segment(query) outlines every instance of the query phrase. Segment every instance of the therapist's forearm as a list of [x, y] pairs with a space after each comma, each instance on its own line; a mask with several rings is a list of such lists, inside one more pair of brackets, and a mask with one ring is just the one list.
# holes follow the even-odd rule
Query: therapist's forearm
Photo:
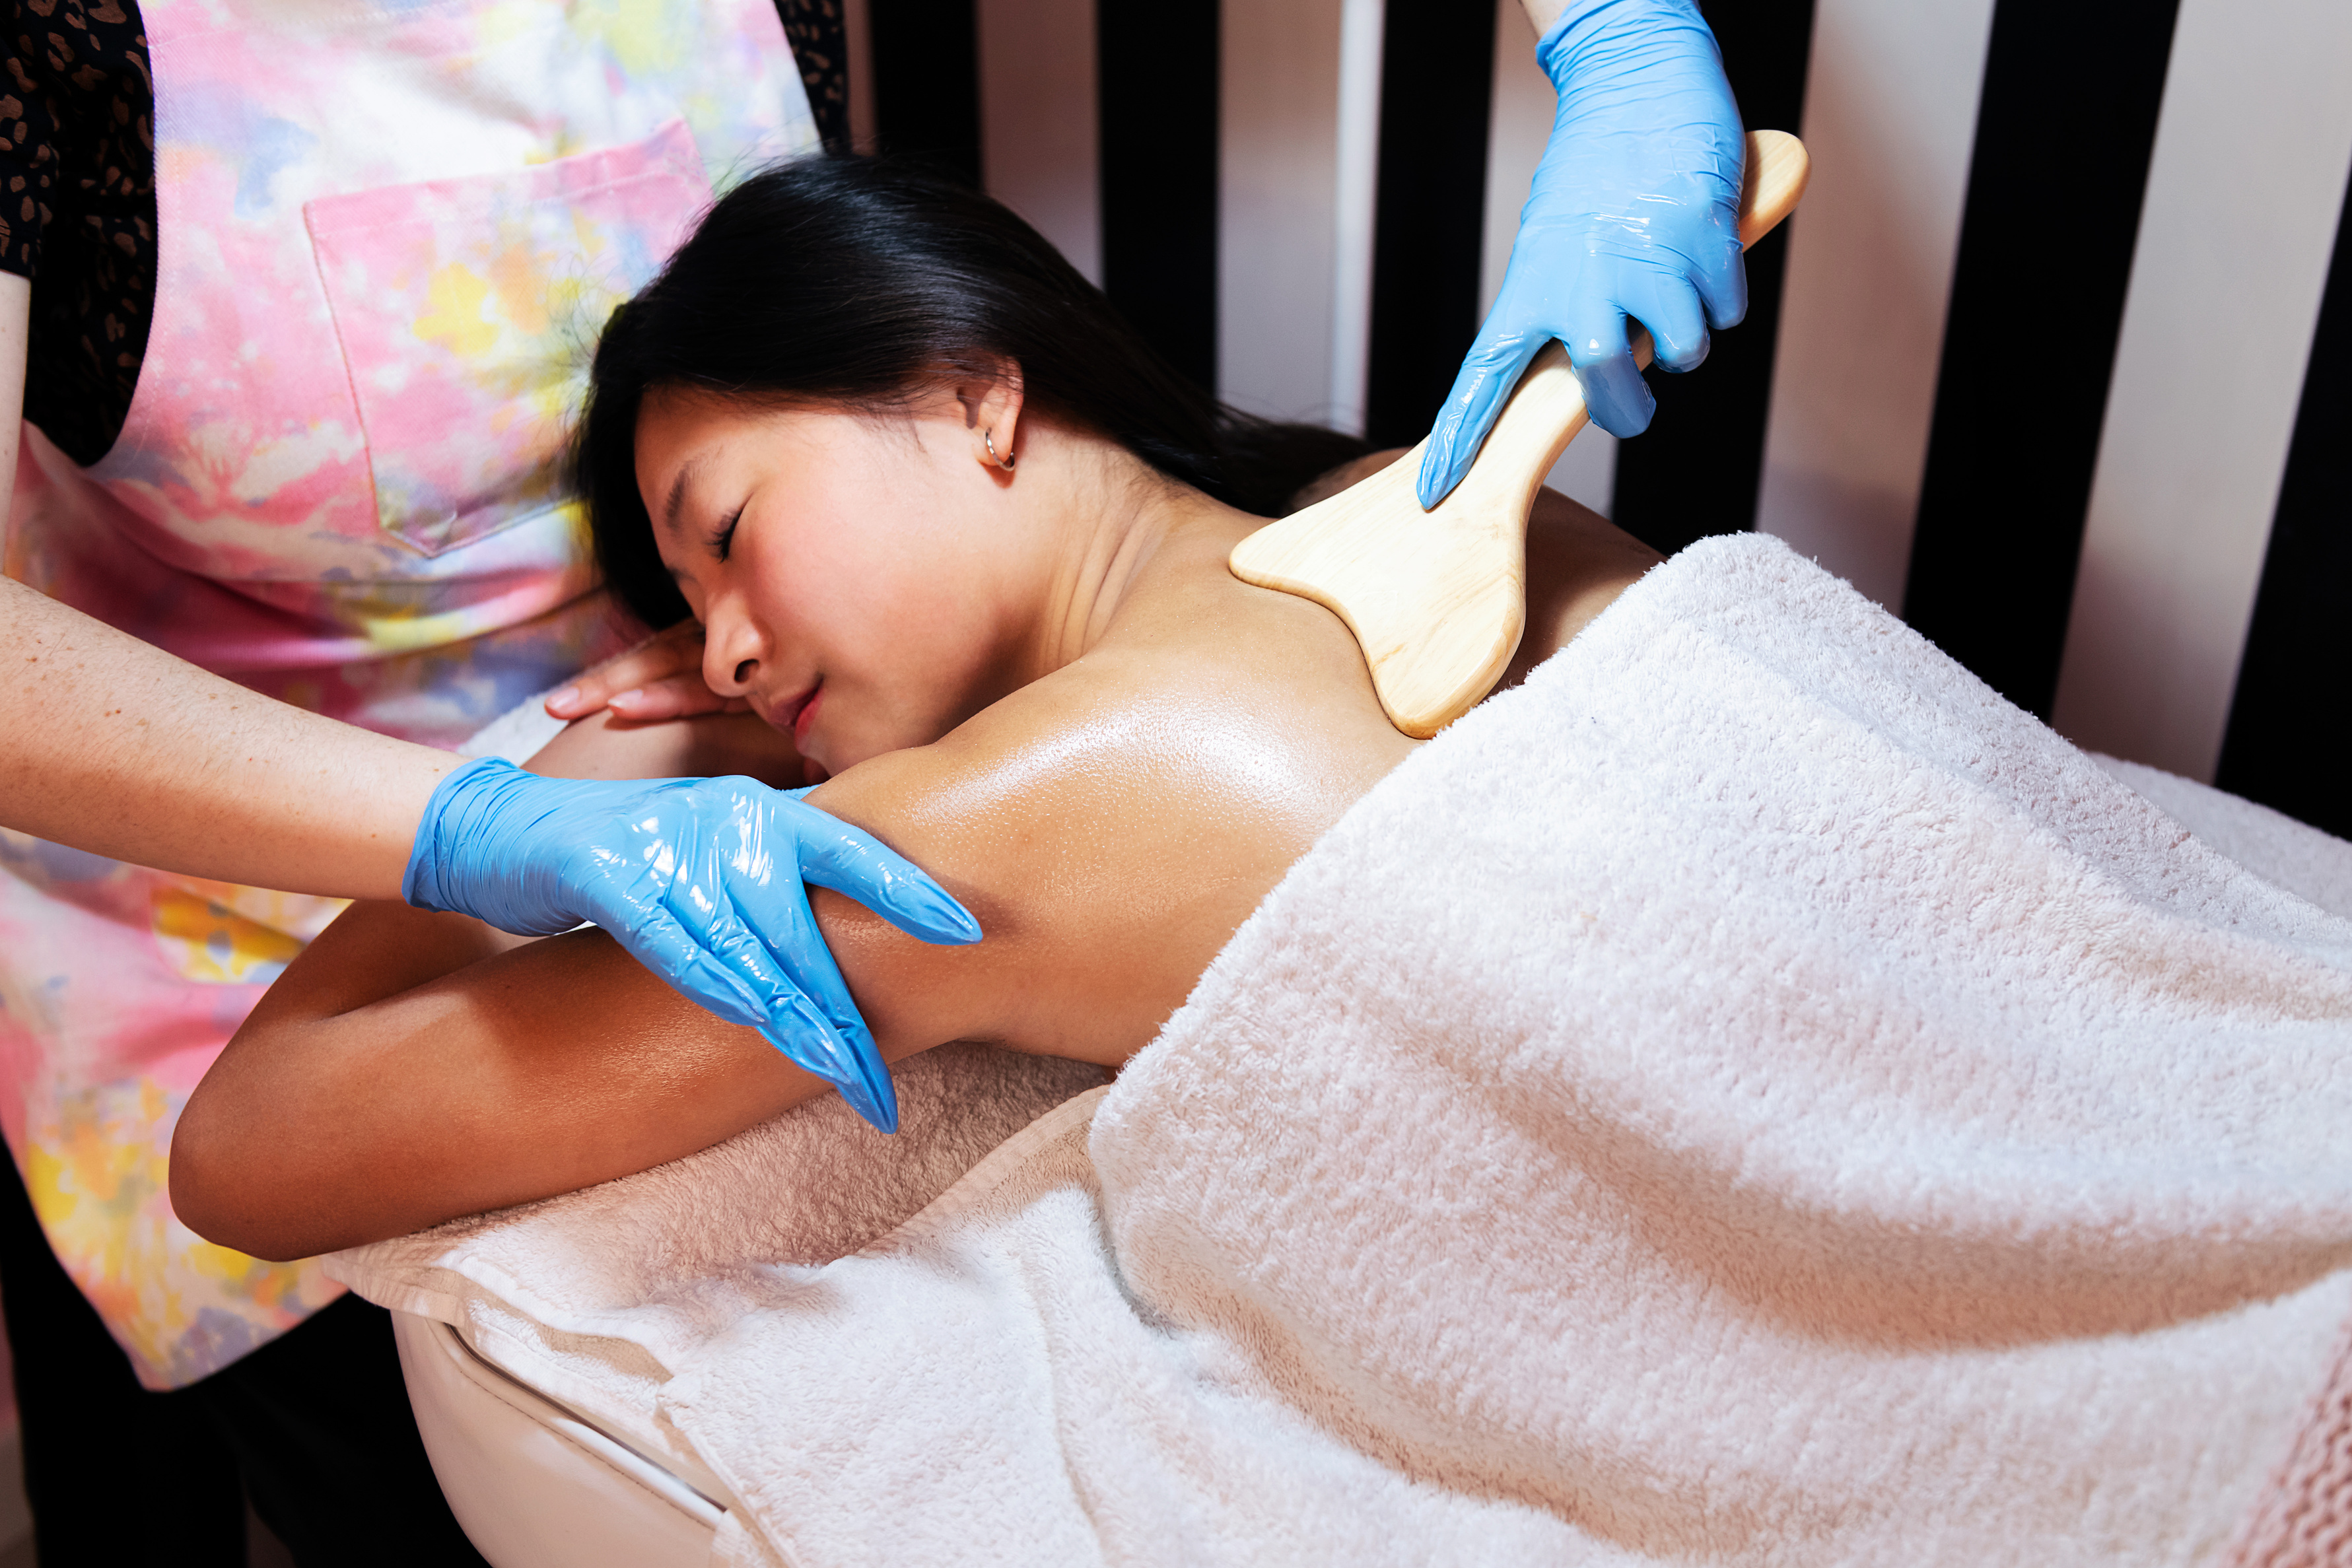
[[[435, 784], [460, 759], [326, 719], [259, 696], [0, 576], [0, 824], [87, 851], [187, 874], [289, 891], [364, 898], [397, 898], [416, 826]], [[0, 272], [0, 538], [18, 459], [29, 298], [26, 279]]]
[[87, 851], [178, 873], [285, 891], [396, 900], [418, 822], [437, 780], [463, 759], [328, 719], [252, 693], [0, 577], [0, 657], [7, 667], [0, 704], [0, 824]]

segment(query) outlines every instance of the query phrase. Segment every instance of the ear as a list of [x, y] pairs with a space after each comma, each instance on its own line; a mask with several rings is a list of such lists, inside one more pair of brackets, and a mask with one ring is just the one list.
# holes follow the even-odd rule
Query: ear
[[997, 475], [1001, 482], [1010, 482], [1018, 459], [1024, 397], [1023, 381], [1018, 364], [1006, 360], [995, 376], [959, 382], [955, 394], [962, 409], [974, 459]]

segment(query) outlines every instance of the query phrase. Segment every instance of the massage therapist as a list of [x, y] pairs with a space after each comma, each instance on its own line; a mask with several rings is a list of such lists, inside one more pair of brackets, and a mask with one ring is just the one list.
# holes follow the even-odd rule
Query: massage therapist
[[746, 782], [561, 784], [439, 750], [639, 636], [598, 588], [562, 457], [583, 359], [611, 306], [648, 279], [727, 172], [817, 141], [774, 0], [444, 0], [415, 7], [289, 0], [4, 0], [9, 17], [0, 129], [0, 452], [10, 476], [0, 625], [0, 1118], [26, 1188], [0, 1190], [0, 1255], [42, 1562], [242, 1563], [245, 1495], [305, 1562], [460, 1563], [474, 1560], [424, 1468], [383, 1313], [337, 1293], [314, 1262], [269, 1266], [201, 1241], [171, 1214], [163, 1161], [182, 1102], [268, 983], [346, 897], [403, 897], [530, 934], [594, 920], [681, 989], [845, 1086], [870, 1117], [893, 1118], [887, 1077], [807, 914], [802, 876], [836, 887], [932, 939], [973, 940], [978, 928], [919, 871], [834, 820]]

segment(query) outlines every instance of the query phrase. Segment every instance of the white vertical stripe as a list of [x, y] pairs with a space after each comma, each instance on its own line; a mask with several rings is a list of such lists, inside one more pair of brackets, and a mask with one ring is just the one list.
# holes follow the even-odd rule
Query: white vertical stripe
[[874, 152], [877, 140], [868, 0], [845, 0], [845, 36], [850, 131], [854, 150], [863, 152]]
[[[1818, 0], [1802, 132], [1812, 158], [1812, 180], [1792, 230], [1758, 521], [1885, 605], [1900, 608], [1920, 491], [1992, 9], [1992, 0]], [[2065, 150], [2053, 148], [2054, 199], [2062, 199]]]
[[1332, 298], [1330, 398], [1338, 428], [1361, 433], [1366, 409], [1382, 54], [1384, 0], [1343, 0], [1337, 103], [1337, 191]]
[[1102, 255], [1095, 9], [1094, 0], [977, 0], [977, 16], [983, 183], [990, 193], [1029, 221], [1089, 279], [1100, 284]]
[[1251, 412], [1280, 418], [1327, 420], [1334, 416], [1332, 373], [1341, 0], [1224, 0], [1221, 19], [1221, 79], [1218, 356], [1221, 397]]
[[[1535, 37], [1523, 0], [1496, 0], [1496, 27], [1483, 227], [1479, 313], [1490, 310], [1501, 287], [1533, 173], [1548, 144], [1557, 101], [1555, 91], [1534, 56]], [[1597, 426], [1587, 425], [1551, 470], [1547, 484], [1607, 517], [1612, 507], [1617, 439]]]
[[2181, 0], [2053, 719], [2078, 743], [2208, 781], [2218, 760], [2352, 156], [2352, 8], [2339, 0]]

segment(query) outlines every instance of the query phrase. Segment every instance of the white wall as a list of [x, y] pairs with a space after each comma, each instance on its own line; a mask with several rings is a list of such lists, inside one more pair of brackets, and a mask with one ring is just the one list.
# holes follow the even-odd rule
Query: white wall
[[988, 192], [1029, 221], [1093, 282], [1101, 283], [1099, 145], [1096, 85], [1097, 56], [1094, 0], [977, 0], [982, 178]]
[[[1226, 0], [1221, 20], [1219, 395], [1261, 414], [1360, 423], [1369, 297], [1381, 0]], [[1101, 282], [1099, 156], [1094, 0], [978, 0], [982, 173], [987, 189], [1037, 226], [1088, 278]], [[875, 144], [866, 0], [847, 0], [853, 136], [861, 148]], [[1351, 10], [1357, 53], [1351, 72], [1353, 202], [1342, 200], [1342, 14]]]
[[2297, 407], [2352, 153], [2352, 6], [2340, 0], [2181, 0], [2053, 719], [2078, 743], [2209, 781], [2218, 760]]
[[1334, 276], [1338, 261], [1338, 175], [1342, 0], [1226, 0], [1222, 14], [1223, 71], [1220, 136], [1219, 394], [1243, 409], [1274, 417], [1328, 420], [1341, 412], [1332, 386]]
[[1802, 132], [1812, 159], [1811, 183], [1793, 225], [1757, 523], [1852, 581], [1865, 594], [1899, 612], [1921, 487], [1993, 0], [1818, 0]]
[[1371, 292], [1377, 208], [1379, 122], [1385, 11], [1384, 0], [1341, 0], [1336, 110], [1338, 119], [1334, 176], [1334, 247], [1328, 309], [1332, 319], [1329, 371], [1331, 425], [1355, 434], [1363, 431], [1368, 403]]

